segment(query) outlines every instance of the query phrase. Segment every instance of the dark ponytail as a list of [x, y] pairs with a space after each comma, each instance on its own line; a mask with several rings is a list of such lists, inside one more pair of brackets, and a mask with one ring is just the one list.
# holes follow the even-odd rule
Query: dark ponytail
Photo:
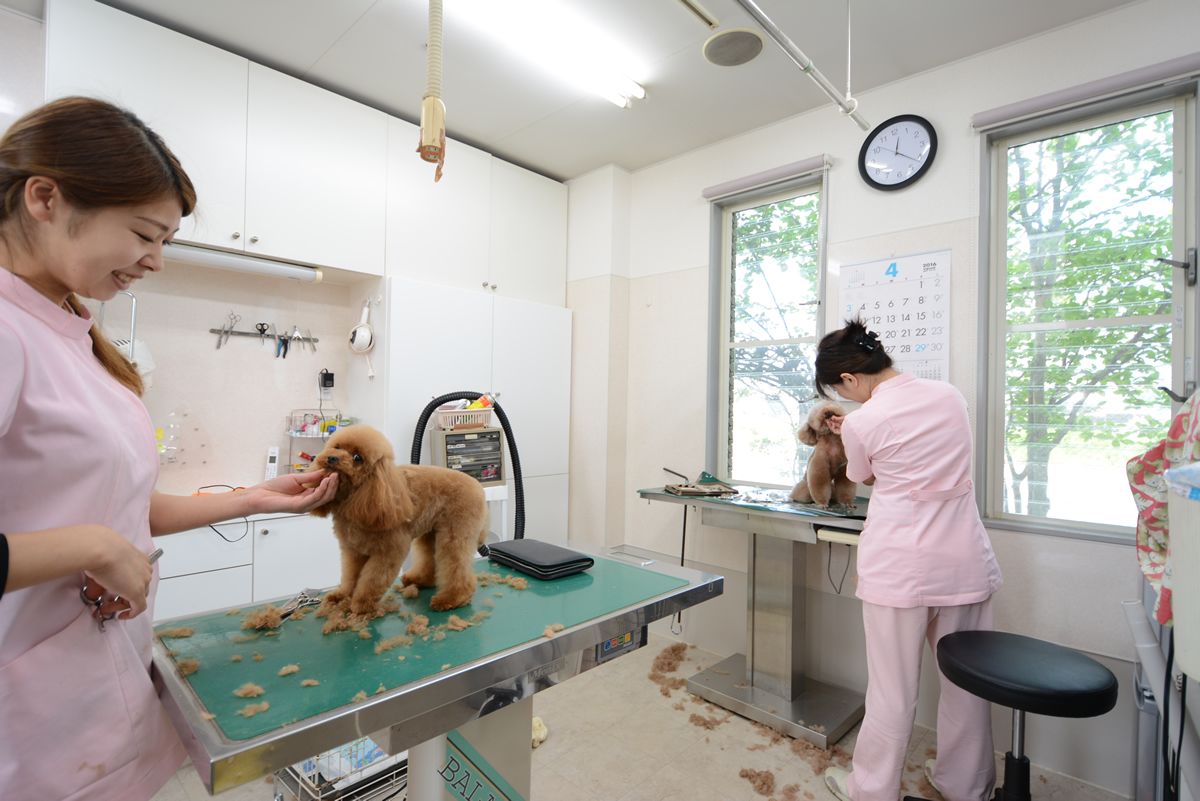
[[826, 335], [819, 343], [814, 365], [814, 382], [817, 393], [822, 397], [830, 398], [827, 389], [842, 382], [841, 375], [845, 373], [871, 375], [879, 373], [893, 365], [892, 359], [886, 352], [877, 334], [868, 330], [860, 319], [846, 321], [845, 327]]

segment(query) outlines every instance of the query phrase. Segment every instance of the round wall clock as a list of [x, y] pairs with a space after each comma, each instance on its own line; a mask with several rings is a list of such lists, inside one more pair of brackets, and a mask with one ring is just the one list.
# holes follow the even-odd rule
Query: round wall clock
[[932, 124], [924, 118], [916, 115], [906, 114], [888, 119], [873, 130], [862, 145], [858, 159], [859, 172], [864, 181], [874, 188], [887, 191], [900, 189], [914, 183], [924, 175], [933, 163], [937, 150], [937, 136]]

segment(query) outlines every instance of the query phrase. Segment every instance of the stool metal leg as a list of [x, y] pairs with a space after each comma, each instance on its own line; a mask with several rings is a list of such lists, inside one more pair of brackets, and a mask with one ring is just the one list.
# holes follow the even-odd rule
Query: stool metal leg
[[1030, 762], [1024, 754], [1024, 744], [1025, 720], [1023, 711], [1014, 708], [1012, 722], [1012, 737], [1011, 750], [1006, 753], [1003, 786], [995, 792], [995, 801], [1031, 801], [1030, 784]]

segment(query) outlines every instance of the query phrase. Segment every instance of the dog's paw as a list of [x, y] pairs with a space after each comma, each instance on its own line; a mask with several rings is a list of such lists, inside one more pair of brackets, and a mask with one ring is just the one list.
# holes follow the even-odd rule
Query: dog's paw
[[353, 600], [350, 605], [350, 611], [355, 616], [369, 619], [377, 616], [378, 608], [376, 601], [358, 600]]
[[458, 608], [469, 604], [472, 598], [472, 594], [465, 595], [443, 592], [433, 595], [430, 601], [430, 607], [435, 611], [443, 611]]
[[348, 595], [339, 589], [335, 589], [326, 593], [323, 599], [323, 605], [336, 605], [342, 603]]
[[402, 574], [401, 582], [403, 586], [414, 585], [418, 587], [427, 587], [434, 586], [435, 580], [432, 575], [420, 574], [409, 571]]

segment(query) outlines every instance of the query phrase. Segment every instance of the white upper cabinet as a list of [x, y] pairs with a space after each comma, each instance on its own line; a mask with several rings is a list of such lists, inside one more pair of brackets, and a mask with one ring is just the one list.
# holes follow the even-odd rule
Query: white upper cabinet
[[244, 221], [246, 147], [247, 59], [232, 54], [90, 0], [54, 0], [46, 5], [46, 86], [48, 99], [80, 94], [107, 100], [133, 111], [157, 132], [180, 160], [197, 189], [197, 212], [183, 221], [177, 239], [222, 247], [238, 247]]
[[498, 159], [493, 159], [491, 175], [490, 256], [490, 278], [497, 294], [559, 306], [565, 305], [567, 208], [567, 189], [565, 185]]
[[256, 64], [250, 64], [247, 140], [245, 251], [377, 275], [383, 275], [386, 207], [387, 116], [376, 110]]
[[429, 281], [466, 289], [484, 289], [489, 282], [489, 228], [491, 156], [485, 152], [448, 139], [444, 175], [438, 183], [434, 182], [435, 165], [422, 161], [416, 152], [419, 127], [393, 117], [389, 122], [388, 164], [387, 275]]

